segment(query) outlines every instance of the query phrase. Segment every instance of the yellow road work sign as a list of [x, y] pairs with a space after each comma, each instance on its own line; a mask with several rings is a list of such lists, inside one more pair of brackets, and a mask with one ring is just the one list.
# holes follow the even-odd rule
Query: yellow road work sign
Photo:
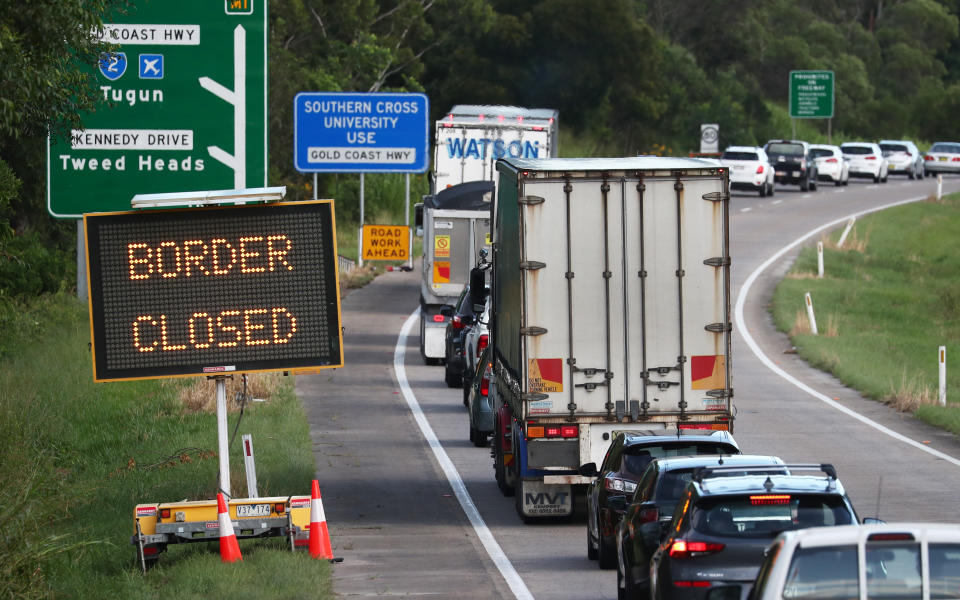
[[406, 260], [410, 257], [409, 248], [409, 226], [391, 225], [363, 225], [363, 242], [362, 251], [364, 260]]

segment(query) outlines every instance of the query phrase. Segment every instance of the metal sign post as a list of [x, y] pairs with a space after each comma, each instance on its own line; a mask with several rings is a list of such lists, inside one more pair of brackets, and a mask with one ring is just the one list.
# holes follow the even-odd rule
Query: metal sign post
[[218, 375], [211, 378], [215, 380], [216, 390], [217, 424], [219, 470], [219, 488], [228, 498], [232, 498], [229, 464], [229, 446], [226, 399], [226, 379], [231, 376], [223, 375]]

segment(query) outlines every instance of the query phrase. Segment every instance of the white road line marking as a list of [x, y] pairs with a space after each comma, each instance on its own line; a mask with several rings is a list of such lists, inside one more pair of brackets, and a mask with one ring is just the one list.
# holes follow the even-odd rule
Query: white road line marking
[[810, 198], [811, 196], [811, 194], [805, 194], [800, 197], [802, 198]]
[[780, 250], [763, 263], [747, 278], [738, 295], [735, 311], [736, 325], [748, 345], [760, 361], [776, 374], [808, 394], [843, 413], [895, 439], [936, 457], [951, 463], [956, 466], [960, 466], [960, 460], [922, 444], [888, 428], [848, 408], [801, 382], [776, 365], [771, 359], [764, 354], [747, 329], [743, 316], [743, 308], [751, 287], [760, 274], [789, 251], [820, 232], [845, 222], [851, 217], [857, 217], [892, 207], [924, 200], [927, 196], [920, 196], [854, 213], [828, 223], [812, 230]]
[[426, 440], [452, 488], [456, 497], [491, 559], [504, 578], [517, 600], [533, 600], [534, 598], [486, 525], [464, 484], [456, 468], [445, 451], [423, 412], [407, 379], [404, 366], [406, 340], [413, 325], [418, 320], [419, 308], [408, 317], [400, 331], [394, 353], [394, 369], [396, 378], [405, 399], [423, 436]]
[[834, 192], [832, 193], [843, 193], [847, 190], [843, 189], [836, 189], [832, 191]]
[[752, 210], [752, 208], [750, 207], [745, 207], [747, 208], [742, 208], [740, 212], [748, 212]]
[[779, 204], [783, 201], [781, 200], [776, 200], [772, 201], [772, 204], [777, 205], [775, 204]]

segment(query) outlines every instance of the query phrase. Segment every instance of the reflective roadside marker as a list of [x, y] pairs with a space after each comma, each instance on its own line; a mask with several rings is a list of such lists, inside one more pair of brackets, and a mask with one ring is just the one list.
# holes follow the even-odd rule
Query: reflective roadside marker
[[821, 241], [817, 243], [818, 259], [818, 278], [823, 278], [824, 272], [823, 242]]
[[938, 202], [942, 199], [942, 173], [937, 173], [937, 189], [936, 198]]
[[818, 331], [813, 308], [811, 296], [808, 291], [805, 295], [805, 301], [807, 312], [808, 318], [810, 323], [811, 331], [813, 335], [817, 335]]
[[940, 406], [946, 406], [946, 368], [945, 359], [946, 351], [945, 346], [939, 346], [939, 393], [938, 397]]
[[856, 220], [856, 217], [851, 217], [848, 221], [846, 226], [838, 242], [838, 247], [842, 248], [846, 239], [852, 228]]
[[252, 439], [250, 434], [242, 434], [243, 451], [248, 491], [248, 498], [258, 498], [256, 471]]

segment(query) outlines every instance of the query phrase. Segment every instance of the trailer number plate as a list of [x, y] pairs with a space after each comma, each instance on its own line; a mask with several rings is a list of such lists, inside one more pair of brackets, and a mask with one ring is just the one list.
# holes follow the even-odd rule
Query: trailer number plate
[[269, 516], [272, 511], [270, 504], [255, 504], [251, 505], [236, 505], [237, 518], [250, 517], [262, 517]]

